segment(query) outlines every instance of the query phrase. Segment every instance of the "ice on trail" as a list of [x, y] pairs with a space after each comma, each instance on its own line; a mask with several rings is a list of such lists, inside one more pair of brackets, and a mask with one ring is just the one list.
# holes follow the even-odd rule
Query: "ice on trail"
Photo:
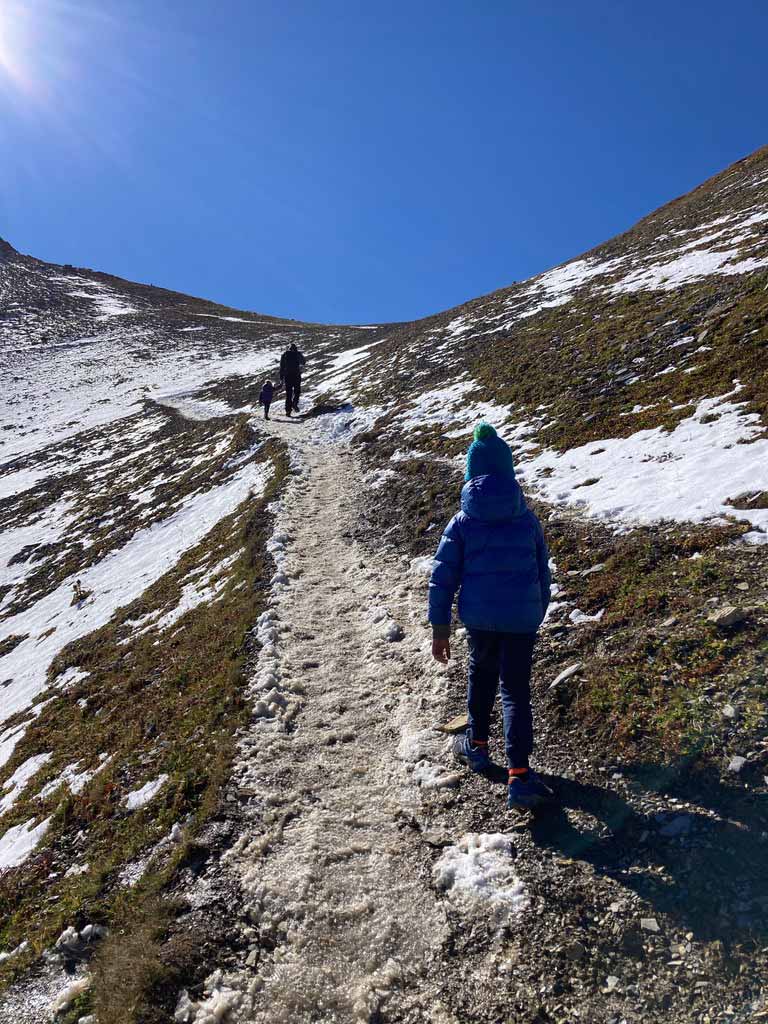
[[[267, 428], [288, 440], [292, 457], [292, 477], [282, 500], [269, 508], [276, 521], [267, 549], [276, 562], [266, 609], [253, 632], [260, 651], [249, 689], [253, 721], [242, 737], [233, 773], [240, 807], [253, 823], [221, 860], [244, 894], [248, 926], [261, 950], [257, 963], [218, 979], [201, 1001], [182, 996], [175, 1020], [198, 1024], [219, 1011], [252, 1024], [297, 1024], [322, 1019], [354, 1024], [382, 1019], [419, 987], [444, 939], [447, 925], [441, 902], [423, 877], [423, 846], [417, 836], [403, 833], [400, 816], [420, 801], [418, 781], [413, 776], [428, 750], [441, 760], [443, 739], [434, 737], [416, 711], [428, 706], [441, 673], [430, 667], [420, 634], [405, 628], [398, 644], [385, 639], [393, 623], [408, 621], [409, 614], [397, 589], [398, 575], [384, 576], [343, 533], [361, 483], [348, 445], [330, 440], [327, 424], [274, 424]], [[401, 686], [404, 671], [421, 679], [417, 695]], [[404, 737], [399, 758], [392, 728]]]
[[159, 792], [168, 780], [169, 776], [162, 773], [159, 777], [148, 782], [136, 790], [129, 792], [123, 799], [123, 803], [127, 810], [132, 811], [139, 810], [148, 804]]
[[492, 905], [497, 923], [505, 923], [511, 917], [520, 913], [528, 904], [528, 897], [525, 885], [514, 872], [511, 859], [512, 843], [510, 837], [502, 833], [469, 833], [461, 838], [457, 844], [446, 849], [434, 866], [433, 875], [436, 884], [458, 902], [480, 900]]
[[29, 857], [47, 832], [51, 819], [47, 818], [36, 826], [34, 817], [25, 823], [20, 824], [9, 829], [0, 837], [0, 871], [21, 865]]
[[203, 998], [198, 1001], [192, 1000], [186, 990], [181, 993], [174, 1015], [175, 1024], [220, 1024], [232, 1020], [244, 1020], [253, 1005], [252, 997], [259, 988], [259, 979], [246, 980], [241, 976], [228, 976], [217, 970], [205, 981]]

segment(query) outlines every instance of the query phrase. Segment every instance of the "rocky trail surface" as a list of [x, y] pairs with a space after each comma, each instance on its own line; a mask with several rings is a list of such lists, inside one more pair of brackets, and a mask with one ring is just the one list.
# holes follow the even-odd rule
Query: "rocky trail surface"
[[[277, 564], [270, 607], [257, 628], [262, 646], [253, 683], [254, 723], [241, 743], [235, 794], [249, 822], [238, 843], [223, 858], [240, 883], [252, 943], [244, 973], [219, 979], [207, 1001], [180, 1003], [179, 1019], [202, 1020], [225, 1002], [233, 1019], [267, 1021], [411, 1019], [436, 1020], [439, 956], [446, 937], [446, 915], [433, 886], [423, 844], [410, 826], [418, 799], [403, 770], [403, 743], [409, 759], [421, 751], [416, 737], [422, 705], [440, 702], [441, 673], [426, 668], [423, 630], [414, 630], [412, 620], [419, 617], [407, 580], [369, 559], [350, 536], [361, 482], [349, 447], [313, 440], [307, 422], [273, 420], [270, 429], [289, 443], [295, 475], [278, 515], [271, 547]], [[429, 745], [439, 748], [441, 738], [429, 736]], [[455, 778], [433, 766], [432, 775]]]
[[[202, 875], [189, 899], [199, 912], [235, 891], [241, 940], [238, 954], [227, 953], [204, 987], [180, 996], [177, 1021], [446, 1021], [682, 1021], [751, 1020], [765, 1009], [762, 923], [768, 905], [762, 868], [766, 849], [758, 809], [748, 795], [737, 804], [723, 786], [643, 766], [605, 762], [598, 752], [577, 748], [558, 726], [557, 700], [541, 667], [536, 671], [539, 763], [557, 788], [563, 807], [531, 825], [505, 813], [503, 785], [455, 771], [439, 724], [462, 712], [465, 650], [460, 630], [448, 672], [431, 663], [424, 614], [425, 573], [357, 529], [364, 502], [373, 500], [350, 446], [330, 440], [321, 420], [273, 422], [270, 429], [289, 443], [294, 477], [278, 510], [271, 548], [276, 564], [270, 607], [258, 623], [259, 652], [252, 681], [254, 721], [243, 737], [229, 800], [240, 837]], [[556, 656], [561, 636], [546, 630], [539, 647], [539, 666]]]

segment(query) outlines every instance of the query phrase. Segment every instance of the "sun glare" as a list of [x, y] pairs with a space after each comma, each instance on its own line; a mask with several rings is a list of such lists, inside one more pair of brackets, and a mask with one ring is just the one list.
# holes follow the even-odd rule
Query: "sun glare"
[[25, 66], [25, 51], [27, 47], [30, 15], [28, 7], [12, 0], [0, 0], [0, 75], [8, 82], [27, 91], [31, 86], [31, 79]]

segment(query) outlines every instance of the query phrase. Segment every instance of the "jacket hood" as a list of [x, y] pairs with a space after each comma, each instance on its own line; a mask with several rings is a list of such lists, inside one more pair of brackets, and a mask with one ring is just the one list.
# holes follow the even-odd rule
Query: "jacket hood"
[[524, 515], [528, 509], [521, 489], [515, 478], [495, 474], [474, 477], [465, 484], [461, 493], [461, 507], [465, 514], [474, 519], [486, 522], [501, 522], [513, 519]]

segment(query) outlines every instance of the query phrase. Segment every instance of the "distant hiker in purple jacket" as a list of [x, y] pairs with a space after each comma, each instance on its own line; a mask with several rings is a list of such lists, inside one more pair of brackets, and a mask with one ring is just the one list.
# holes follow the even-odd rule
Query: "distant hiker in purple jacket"
[[458, 613], [467, 630], [469, 649], [468, 710], [469, 730], [454, 740], [454, 756], [477, 773], [488, 773], [492, 767], [488, 750], [490, 722], [497, 691], [501, 691], [506, 751], [509, 773], [508, 808], [527, 809], [552, 799], [553, 793], [529, 766], [533, 737], [530, 681], [536, 632], [544, 618], [550, 598], [549, 558], [540, 523], [527, 504], [515, 477], [512, 452], [489, 423], [478, 424], [468, 454], [460, 509], [445, 529], [436, 554], [429, 587], [429, 620], [433, 629], [433, 657], [446, 664], [450, 656], [451, 611], [455, 593], [459, 590]]
[[259, 402], [264, 408], [264, 416], [265, 420], [269, 420], [269, 410], [274, 394], [274, 386], [271, 380], [267, 380], [263, 385], [259, 397]]

